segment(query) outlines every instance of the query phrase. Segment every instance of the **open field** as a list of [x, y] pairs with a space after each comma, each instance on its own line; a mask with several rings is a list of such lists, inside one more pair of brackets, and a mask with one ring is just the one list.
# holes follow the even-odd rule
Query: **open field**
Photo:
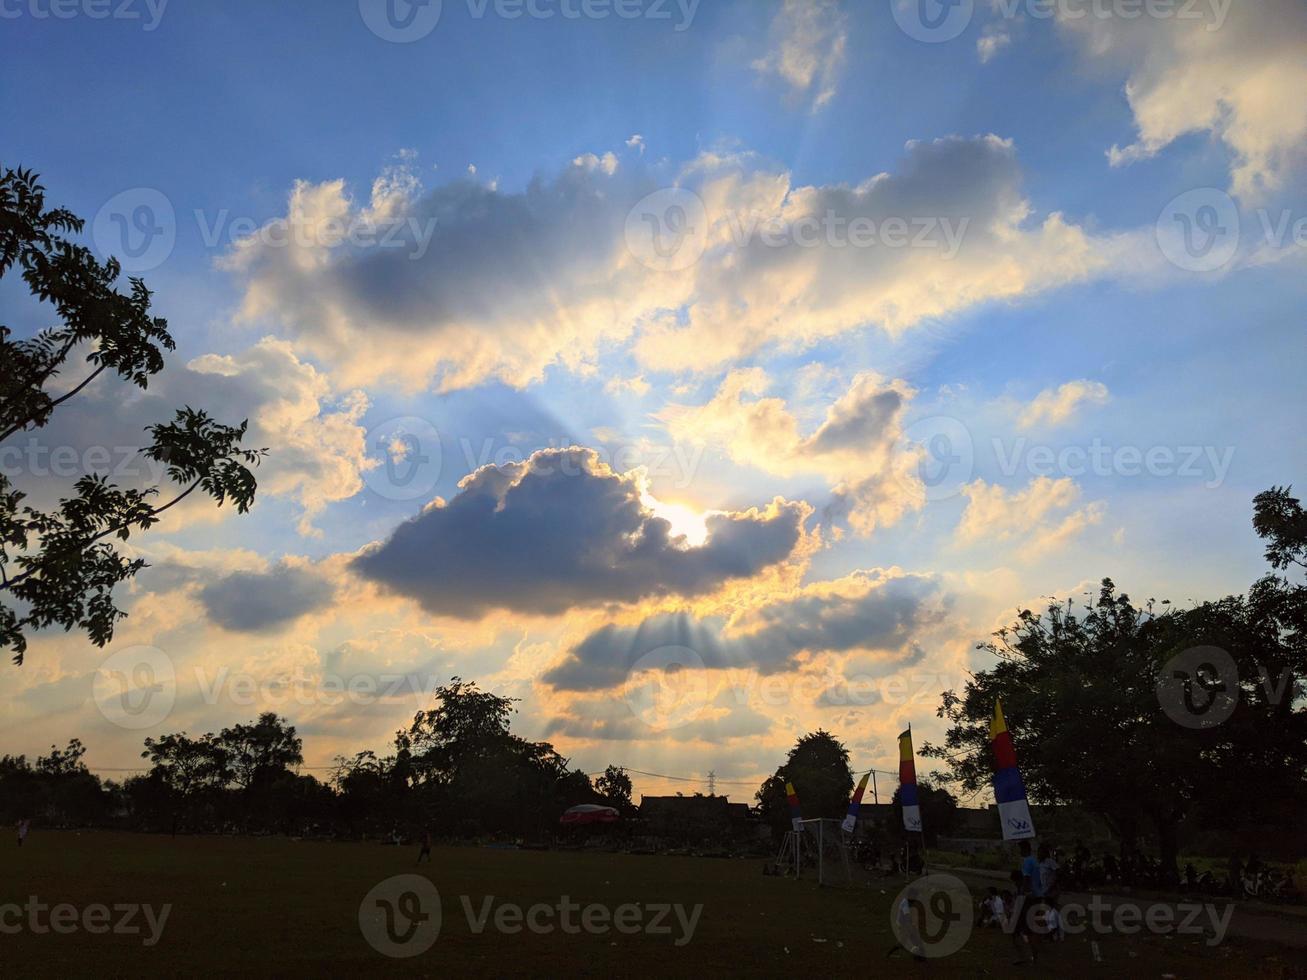
[[[432, 864], [415, 865], [416, 849], [267, 839], [50, 832], [34, 834], [21, 849], [6, 839], [0, 870], [0, 972], [7, 976], [59, 975], [136, 976], [148, 974], [342, 975], [352, 970], [424, 975], [684, 975], [706, 971], [735, 975], [844, 976], [872, 971], [889, 975], [971, 976], [1007, 974], [1133, 976], [1307, 976], [1307, 952], [1230, 937], [1214, 947], [1198, 936], [1096, 935], [1103, 962], [1095, 963], [1087, 934], [1041, 945], [1039, 966], [1016, 968], [1010, 938], [993, 931], [974, 931], [960, 952], [917, 964], [901, 953], [887, 962], [885, 952], [895, 944], [888, 910], [903, 882], [893, 879], [857, 889], [819, 889], [814, 882], [763, 877], [757, 861], [437, 847]], [[370, 945], [360, 928], [359, 909], [369, 892], [389, 877], [416, 872], [430, 879], [440, 893], [440, 933], [425, 953], [405, 959], [387, 958]], [[4, 910], [5, 903], [27, 904], [31, 895], [46, 907], [70, 902], [78, 911], [71, 931], [51, 932], [49, 909], [39, 913], [40, 933], [31, 927], [29, 911]], [[547, 932], [525, 930], [504, 903], [551, 906], [534, 919]], [[110, 907], [107, 924], [84, 913], [97, 903]], [[480, 934], [460, 898], [467, 895], [473, 921], [490, 909]], [[151, 907], [122, 922], [127, 902]], [[138, 932], [89, 933], [116, 924]], [[683, 908], [654, 921], [662, 904]], [[521, 932], [499, 932], [495, 919]]]

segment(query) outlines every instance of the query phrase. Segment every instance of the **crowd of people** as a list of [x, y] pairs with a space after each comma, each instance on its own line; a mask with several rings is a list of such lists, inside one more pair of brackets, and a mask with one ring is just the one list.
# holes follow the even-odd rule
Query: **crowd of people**
[[[1019, 843], [1020, 864], [1011, 874], [1012, 888], [1004, 890], [991, 886], [980, 900], [976, 919], [981, 928], [999, 928], [1011, 933], [1013, 942], [1033, 963], [1037, 958], [1036, 938], [1057, 942], [1065, 938], [1060, 907], [1063, 888], [1093, 887], [1104, 884], [1129, 887], [1162, 883], [1156, 862], [1128, 848], [1119, 859], [1106, 853], [1100, 863], [1094, 863], [1085, 845], [1079, 842], [1064, 867], [1055, 848], [1044, 843], [1034, 852], [1029, 841]], [[1210, 871], [1199, 874], [1192, 862], [1186, 865], [1182, 887], [1189, 891], [1213, 894], [1225, 893], [1242, 898], [1293, 900], [1301, 897], [1291, 870], [1269, 867], [1254, 853], [1244, 862], [1237, 856], [1231, 858], [1224, 882]]]
[[[1231, 857], [1226, 876], [1226, 891], [1240, 897], [1284, 901], [1296, 900], [1303, 897], [1291, 870], [1275, 868], [1262, 862], [1256, 853], [1252, 853], [1247, 862], [1242, 862], [1237, 855]], [[1212, 876], [1210, 872], [1198, 875], [1192, 863], [1185, 866], [1185, 885], [1196, 890], [1206, 890], [1203, 885], [1211, 883]]]
[[[1263, 898], [1289, 901], [1302, 897], [1291, 868], [1275, 868], [1265, 863], [1254, 853], [1245, 861], [1237, 855], [1231, 856], [1224, 874], [1209, 869], [1199, 872], [1193, 862], [1186, 863], [1178, 885], [1182, 891], [1240, 898]], [[1078, 841], [1061, 871], [1063, 878], [1070, 888], [1085, 889], [1106, 887], [1172, 889], [1177, 883], [1167, 875], [1161, 862], [1134, 848], [1123, 848], [1119, 857], [1107, 851], [1095, 860], [1085, 843]], [[1056, 861], [1058, 853], [1053, 847], [1052, 858]]]

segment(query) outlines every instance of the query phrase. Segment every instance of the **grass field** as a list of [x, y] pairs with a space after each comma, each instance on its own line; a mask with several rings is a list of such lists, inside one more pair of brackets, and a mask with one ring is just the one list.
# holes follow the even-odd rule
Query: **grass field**
[[[1103, 962], [1094, 962], [1086, 935], [1040, 946], [1040, 965], [1015, 967], [1010, 938], [996, 932], [974, 932], [961, 952], [918, 963], [902, 955], [885, 959], [894, 941], [888, 910], [903, 882], [890, 879], [856, 889], [818, 888], [815, 882], [763, 877], [759, 861], [437, 847], [432, 864], [415, 865], [415, 848], [264, 839], [49, 832], [34, 834], [21, 849], [6, 839], [0, 870], [0, 976], [285, 975], [340, 975], [364, 971], [420, 975], [686, 975], [705, 972], [806, 978], [860, 975], [1001, 976], [1011, 974], [1164, 977], [1307, 976], [1303, 951], [1228, 939], [1212, 948], [1196, 937], [1096, 936]], [[370, 945], [360, 928], [359, 906], [373, 888], [391, 876], [416, 872], [431, 880], [441, 895], [440, 934], [425, 953], [405, 959], [387, 958]], [[141, 928], [137, 934], [92, 934], [82, 926], [102, 924], [78, 918], [75, 932], [32, 931], [29, 912], [4, 914], [5, 903], [27, 904], [31, 895], [47, 907], [69, 902], [81, 915], [91, 905], [149, 904], [159, 923], [163, 906], [171, 906], [155, 944], [145, 945], [152, 928], [142, 912], [121, 925]], [[577, 905], [598, 904], [630, 930], [652, 924], [669, 932], [620, 932], [592, 914], [590, 931], [564, 932], [554, 911], [547, 933], [495, 931], [503, 902], [557, 906], [564, 895]], [[673, 903], [702, 907], [691, 936], [673, 912], [656, 924], [654, 906]], [[459, 896], [467, 895], [474, 915], [492, 909], [483, 932], [474, 932]], [[110, 908], [110, 926], [127, 913]], [[634, 903], [640, 910], [612, 911]], [[48, 910], [37, 921], [48, 927]]]

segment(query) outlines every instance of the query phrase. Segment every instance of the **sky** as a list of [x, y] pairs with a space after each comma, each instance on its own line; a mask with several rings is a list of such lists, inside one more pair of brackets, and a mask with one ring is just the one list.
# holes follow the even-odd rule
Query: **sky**
[[[516, 699], [515, 732], [551, 742], [580, 769], [637, 769], [636, 794], [716, 789], [746, 800], [800, 735], [824, 727], [848, 745], [854, 770], [893, 769], [900, 730], [937, 742], [939, 695], [993, 662], [977, 645], [1028, 606], [1084, 595], [1106, 576], [1135, 599], [1194, 603], [1243, 590], [1266, 570], [1250, 517], [1259, 490], [1304, 482], [1303, 301], [1307, 292], [1307, 5], [1298, 0], [782, 0], [389, 0], [200, 4], [160, 0], [0, 0], [0, 165], [37, 170], [50, 199], [87, 219], [83, 240], [148, 283], [178, 348], [144, 393], [103, 377], [61, 408], [49, 425], [0, 446], [5, 475], [47, 505], [87, 471], [139, 486], [159, 478], [139, 454], [143, 428], [187, 404], [250, 427], [250, 445], [269, 448], [249, 515], [190, 499], [128, 548], [150, 565], [118, 593], [128, 615], [104, 650], [77, 634], [40, 632], [0, 697], [0, 751], [33, 755], [80, 736], [91, 769], [120, 777], [137, 768], [145, 736], [213, 731], [271, 709], [298, 727], [308, 769], [324, 777], [335, 756], [378, 750], [455, 674]], [[50, 323], [12, 275], [0, 283], [0, 320], [26, 336]]]

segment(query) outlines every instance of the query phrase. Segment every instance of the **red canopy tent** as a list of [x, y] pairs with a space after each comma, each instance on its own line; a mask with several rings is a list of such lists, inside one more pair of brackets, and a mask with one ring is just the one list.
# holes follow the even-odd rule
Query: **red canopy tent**
[[610, 823], [619, 821], [621, 817], [619, 811], [611, 807], [592, 804], [581, 804], [570, 808], [563, 813], [560, 819], [560, 824], [569, 825], [605, 823]]

